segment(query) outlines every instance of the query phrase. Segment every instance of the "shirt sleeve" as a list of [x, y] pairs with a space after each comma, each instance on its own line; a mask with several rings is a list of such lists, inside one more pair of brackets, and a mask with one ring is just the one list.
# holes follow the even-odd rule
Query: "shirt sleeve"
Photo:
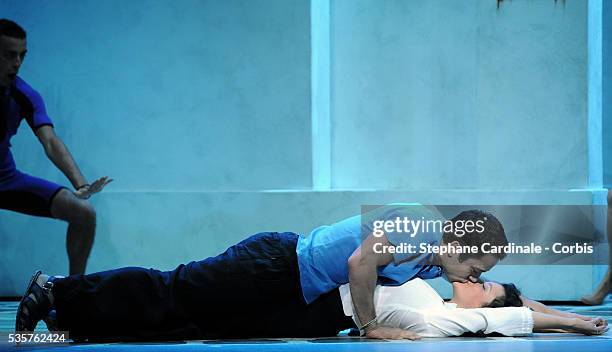
[[405, 330], [409, 330], [417, 333], [425, 337], [435, 337], [433, 336], [429, 336], [428, 331], [428, 326], [422, 311], [414, 309], [408, 306], [400, 305], [390, 305], [383, 307], [385, 308], [377, 311], [377, 319], [379, 325], [395, 328], [399, 328]]
[[33, 131], [35, 131], [39, 128], [46, 125], [53, 126], [53, 122], [47, 113], [44, 101], [41, 95], [24, 81], [18, 78], [17, 87], [16, 98], [22, 110], [21, 113]]
[[43, 126], [48, 125], [53, 126], [53, 123], [50, 117], [48, 116], [43, 98], [37, 91], [31, 90], [28, 97], [32, 104], [33, 109], [32, 120], [30, 127], [35, 131], [39, 128]]
[[503, 307], [499, 308], [485, 308], [471, 309], [473, 310], [480, 311], [485, 317], [487, 321], [487, 328], [483, 331], [487, 334], [495, 332], [508, 336], [517, 336], [526, 335], [532, 333], [534, 325], [532, 311], [526, 307]]
[[438, 337], [459, 336], [467, 332], [483, 332], [487, 334], [496, 332], [508, 336], [522, 336], [530, 334], [533, 329], [533, 320], [531, 312], [525, 307], [486, 308], [470, 309], [453, 309], [443, 308], [431, 310], [416, 310], [403, 306], [388, 307], [379, 314], [379, 323], [382, 325], [410, 330], [418, 333], [424, 337]]

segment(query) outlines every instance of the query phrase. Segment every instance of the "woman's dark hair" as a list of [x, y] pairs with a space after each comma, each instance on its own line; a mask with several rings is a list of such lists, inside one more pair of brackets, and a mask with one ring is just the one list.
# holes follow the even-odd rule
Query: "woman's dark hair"
[[489, 305], [485, 306], [490, 308], [505, 307], [520, 307], [524, 305], [520, 297], [521, 296], [521, 292], [514, 284], [510, 283], [501, 283], [505, 291], [505, 296], [495, 298]]

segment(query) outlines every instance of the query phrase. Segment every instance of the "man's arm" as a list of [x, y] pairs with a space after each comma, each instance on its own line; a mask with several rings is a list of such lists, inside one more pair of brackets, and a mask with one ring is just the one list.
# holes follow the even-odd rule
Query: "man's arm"
[[376, 320], [376, 314], [373, 300], [374, 292], [377, 281], [377, 267], [392, 263], [393, 257], [391, 253], [376, 253], [373, 246], [378, 243], [384, 246], [390, 245], [385, 236], [377, 237], [369, 235], [353, 253], [348, 260], [350, 290], [355, 313], [360, 323], [360, 328], [366, 325], [365, 329], [366, 336], [370, 338], [385, 339], [417, 339], [420, 337], [415, 333], [396, 328], [392, 328], [379, 326]]
[[85, 177], [82, 174], [69, 151], [60, 138], [56, 135], [52, 126], [45, 125], [36, 130], [36, 135], [43, 147], [47, 156], [69, 180], [75, 189], [87, 184]]
[[87, 199], [92, 195], [101, 191], [109, 183], [113, 181], [106, 176], [98, 179], [91, 184], [88, 184], [75, 162], [67, 148], [61, 140], [56, 135], [52, 126], [45, 125], [36, 130], [36, 134], [40, 142], [43, 146], [47, 156], [64, 174], [71, 182], [76, 191], [74, 193], [78, 198]]

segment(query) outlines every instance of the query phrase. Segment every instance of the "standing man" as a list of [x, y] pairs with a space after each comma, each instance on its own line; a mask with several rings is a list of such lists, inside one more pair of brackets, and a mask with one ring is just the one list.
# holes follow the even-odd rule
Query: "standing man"
[[[69, 274], [84, 274], [87, 261], [94, 239], [96, 223], [96, 214], [94, 208], [86, 199], [100, 191], [112, 180], [104, 176], [90, 185], [85, 179], [67, 148], [54, 131], [53, 124], [46, 111], [42, 97], [22, 79], [17, 76], [26, 54], [26, 32], [15, 22], [5, 19], [0, 19], [0, 208], [31, 215], [60, 219], [68, 222], [67, 238], [66, 242], [69, 261]], [[53, 163], [70, 181], [75, 190], [74, 192], [57, 184], [22, 173], [17, 169], [10, 151], [10, 139], [17, 131], [22, 119], [26, 121], [42, 145], [47, 156]]]

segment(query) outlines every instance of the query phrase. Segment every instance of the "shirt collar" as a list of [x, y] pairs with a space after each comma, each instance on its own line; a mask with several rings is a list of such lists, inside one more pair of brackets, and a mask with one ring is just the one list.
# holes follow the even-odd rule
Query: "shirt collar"
[[431, 279], [436, 278], [442, 276], [443, 272], [442, 268], [440, 266], [434, 265], [427, 265], [422, 268], [419, 273], [418, 277], [422, 278], [423, 279]]

